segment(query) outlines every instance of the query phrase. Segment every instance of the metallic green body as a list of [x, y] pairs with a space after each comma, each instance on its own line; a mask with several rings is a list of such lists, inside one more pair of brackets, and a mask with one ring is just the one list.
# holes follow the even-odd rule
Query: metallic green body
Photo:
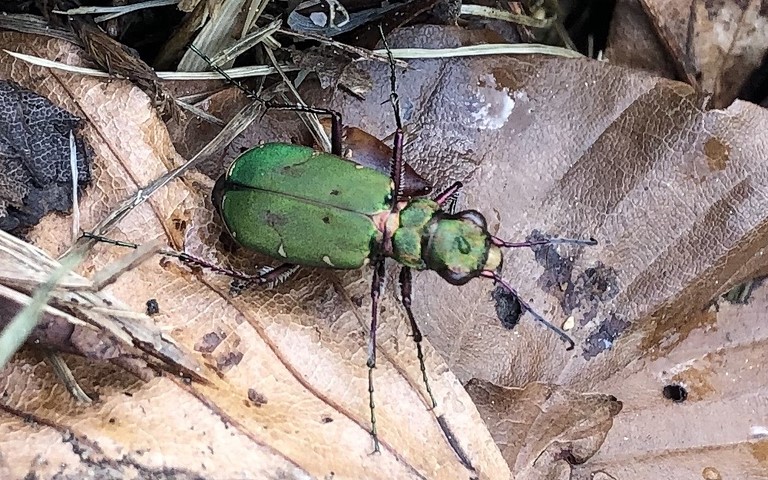
[[377, 251], [383, 235], [373, 220], [375, 216], [391, 209], [391, 182], [388, 176], [340, 157], [293, 144], [270, 143], [259, 146], [246, 152], [235, 160], [228, 171], [217, 183], [214, 200], [229, 232], [236, 241], [245, 247], [289, 263], [309, 266], [353, 269], [361, 267], [369, 256]]
[[292, 144], [270, 143], [249, 150], [234, 161], [227, 173], [218, 180], [214, 189], [214, 201], [231, 236], [245, 247], [291, 264], [354, 270], [365, 264], [367, 259], [380, 255], [389, 256], [404, 265], [417, 270], [434, 270], [450, 283], [460, 285], [481, 274], [483, 270], [494, 270], [501, 264], [501, 252], [492, 243], [482, 215], [472, 210], [451, 214], [445, 213], [435, 201], [423, 197], [399, 205], [400, 210], [392, 213], [392, 182], [387, 175], [344, 158]]

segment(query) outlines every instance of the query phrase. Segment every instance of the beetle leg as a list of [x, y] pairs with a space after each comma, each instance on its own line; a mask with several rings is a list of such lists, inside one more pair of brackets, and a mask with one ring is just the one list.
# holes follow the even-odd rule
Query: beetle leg
[[423, 381], [433, 408], [437, 406], [428, 381], [423, 353], [421, 343], [422, 339], [422, 335], [413, 315], [411, 308], [412, 302], [412, 276], [410, 267], [402, 267], [400, 271], [399, 280], [401, 292], [401, 302], [405, 309], [411, 326], [413, 338], [417, 349], [417, 357], [419, 361]]
[[249, 98], [258, 102], [265, 106], [266, 109], [285, 110], [324, 115], [330, 115], [332, 119], [332, 126], [331, 143], [332, 149], [331, 153], [338, 156], [342, 156], [342, 118], [340, 113], [334, 110], [322, 108], [318, 108], [297, 104], [287, 104], [265, 100], [259, 97], [255, 92], [248, 88], [241, 82], [233, 78], [217, 65], [214, 65], [209, 57], [193, 45], [189, 45], [190, 50], [202, 58], [214, 71], [220, 75], [228, 82], [246, 94]]
[[455, 207], [455, 203], [460, 190], [463, 186], [463, 182], [457, 181], [450, 186], [435, 197], [434, 201], [441, 207], [447, 203], [449, 204], [448, 211], [453, 214], [453, 208]]
[[283, 283], [299, 270], [300, 266], [295, 264], [284, 263], [276, 267], [266, 266], [262, 267], [256, 275], [251, 276], [246, 280], [237, 278], [233, 280], [230, 291], [234, 295], [239, 294], [253, 284], [269, 288], [273, 288]]
[[390, 102], [392, 106], [397, 127], [394, 136], [392, 152], [392, 161], [390, 171], [390, 177], [394, 185], [392, 193], [392, 210], [395, 211], [398, 203], [402, 200], [404, 179], [404, 168], [402, 156], [404, 137], [402, 122], [400, 114], [399, 99], [397, 92], [396, 73], [396, 68], [394, 58], [388, 44], [380, 24], [379, 29], [383, 44], [388, 56], [390, 68]]
[[369, 403], [371, 418], [371, 433], [374, 443], [374, 452], [380, 451], [376, 425], [374, 397], [373, 376], [373, 370], [376, 365], [376, 333], [378, 320], [380, 299], [384, 288], [385, 278], [385, 256], [375, 261], [371, 290], [371, 307], [372, 311], [368, 350], [368, 356], [367, 365], [369, 370], [368, 374], [369, 392]]
[[[227, 276], [244, 284], [241, 288], [235, 288], [235, 290], [241, 290], [252, 284], [265, 285], [270, 288], [280, 284], [286, 280], [300, 268], [298, 265], [287, 263], [282, 264], [276, 267], [264, 267], [260, 272], [255, 275], [245, 273], [218, 265], [190, 254], [169, 249], [162, 249], [158, 253], [168, 256], [174, 257], [186, 264], [203, 268], [215, 273]], [[135, 249], [141, 245], [135, 243], [115, 240], [87, 232], [83, 232], [82, 238], [92, 239], [104, 243]]]

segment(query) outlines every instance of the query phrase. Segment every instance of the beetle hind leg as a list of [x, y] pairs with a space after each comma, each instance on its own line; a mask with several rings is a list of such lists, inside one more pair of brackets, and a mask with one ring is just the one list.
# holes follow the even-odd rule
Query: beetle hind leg
[[237, 296], [250, 286], [253, 285], [263, 286], [270, 289], [282, 284], [295, 274], [299, 270], [300, 266], [295, 264], [285, 263], [276, 267], [266, 266], [260, 268], [257, 274], [246, 278], [233, 278], [230, 288], [230, 293]]
[[246, 94], [249, 98], [262, 104], [266, 109], [264, 113], [268, 110], [284, 110], [323, 115], [329, 115], [332, 120], [331, 145], [331, 153], [338, 156], [342, 156], [342, 120], [341, 113], [332, 109], [322, 108], [318, 108], [301, 104], [292, 104], [276, 102], [269, 100], [262, 99], [252, 90], [248, 88], [241, 82], [233, 78], [217, 65], [214, 64], [210, 58], [193, 45], [188, 47], [200, 57], [216, 72], [229, 83], [233, 85]]
[[401, 292], [401, 302], [406, 311], [411, 326], [413, 339], [416, 345], [417, 351], [417, 357], [419, 361], [420, 368], [422, 375], [422, 379], [433, 408], [437, 406], [428, 380], [421, 342], [423, 337], [417, 324], [411, 309], [412, 301], [412, 276], [410, 267], [402, 267], [400, 273], [399, 280]]
[[379, 452], [380, 449], [376, 425], [373, 378], [373, 370], [376, 365], [376, 332], [378, 320], [380, 299], [384, 288], [385, 278], [385, 258], [376, 259], [374, 266], [374, 270], [371, 288], [371, 320], [368, 350], [368, 356], [367, 365], [369, 370], [368, 375], [369, 404], [370, 410], [371, 430], [370, 432], [374, 442], [374, 453]]

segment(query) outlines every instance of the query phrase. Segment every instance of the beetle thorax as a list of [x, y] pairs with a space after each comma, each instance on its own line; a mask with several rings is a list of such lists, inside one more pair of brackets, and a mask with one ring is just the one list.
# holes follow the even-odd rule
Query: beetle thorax
[[420, 270], [434, 270], [452, 284], [460, 285], [480, 275], [483, 270], [494, 270], [501, 264], [502, 258], [499, 248], [491, 242], [484, 217], [477, 211], [469, 210], [453, 214], [444, 213], [436, 202], [426, 199], [418, 199], [408, 204], [400, 213], [400, 225], [393, 237], [393, 258], [404, 265]]

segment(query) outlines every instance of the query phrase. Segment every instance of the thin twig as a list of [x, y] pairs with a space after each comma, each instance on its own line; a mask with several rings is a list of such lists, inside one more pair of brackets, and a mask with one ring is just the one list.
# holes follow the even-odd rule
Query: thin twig
[[[75, 66], [35, 56], [20, 53], [7, 50], [3, 50], [5, 53], [34, 65], [97, 77], [106, 78], [112, 78], [115, 76], [100, 70], [84, 67]], [[189, 80], [193, 81], [202, 80], [221, 80], [221, 75], [215, 72], [156, 72], [157, 76], [164, 80]], [[232, 78], [244, 78], [270, 75], [278, 72], [275, 68], [268, 66], [257, 65], [226, 69], [225, 72]], [[298, 67], [291, 65], [279, 65], [283, 71], [294, 71], [299, 70]]]
[[530, 16], [517, 14], [503, 10], [480, 5], [461, 4], [460, 15], [469, 15], [495, 19], [535, 28], [550, 28], [554, 23], [557, 16], [540, 19]]
[[[572, 58], [585, 58], [582, 54], [565, 48], [539, 44], [484, 44], [480, 45], [465, 46], [453, 48], [435, 49], [412, 48], [396, 49], [391, 50], [394, 57], [407, 59], [432, 58], [448, 58], [493, 55], [506, 55], [541, 54]], [[380, 55], [384, 59], [387, 52], [383, 49], [373, 50], [373, 54]]]

